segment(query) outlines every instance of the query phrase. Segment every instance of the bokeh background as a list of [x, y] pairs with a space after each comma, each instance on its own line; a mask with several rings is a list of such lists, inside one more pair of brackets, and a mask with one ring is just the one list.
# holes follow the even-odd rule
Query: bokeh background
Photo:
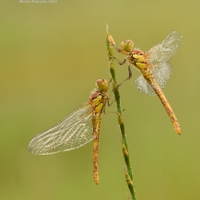
[[[121, 151], [121, 145], [116, 114], [104, 114], [101, 132], [100, 157], [100, 183], [97, 187], [93, 182], [92, 167], [92, 143], [74, 151], [47, 156], [32, 156], [27, 149], [28, 143], [35, 135], [42, 132], [56, 124], [72, 110], [87, 100], [91, 91], [95, 86], [95, 80], [102, 77], [109, 79], [108, 60], [105, 41], [105, 29], [108, 22], [110, 32], [118, 44], [125, 39], [133, 39], [136, 46], [146, 51], [163, 40], [173, 30], [177, 30], [184, 36], [177, 53], [171, 61], [173, 68], [172, 76], [164, 92], [172, 106], [182, 127], [182, 136], [177, 136], [163, 107], [157, 97], [149, 97], [141, 93], [136, 89], [134, 80], [139, 74], [138, 70], [133, 70], [133, 79], [125, 83], [120, 89], [122, 100], [122, 105], [125, 110], [124, 117], [135, 183], [137, 198], [141, 200], [177, 200], [200, 199], [200, 136], [199, 132], [200, 106], [200, 58], [199, 54], [200, 40], [199, 10], [200, 4], [199, 0], [182, 1], [178, 0], [158, 1], [136, 1], [132, 0], [118, 1], [59, 1], [43, 3], [29, 3], [21, 2], [17, 1], [1, 1], [0, 6], [0, 200], [62, 200], [93, 199], [116, 200], [127, 199], [129, 194], [124, 177], [124, 163]], [[119, 82], [127, 78], [127, 68], [116, 65], [117, 78]], [[116, 111], [115, 104], [106, 110], [108, 113]]]

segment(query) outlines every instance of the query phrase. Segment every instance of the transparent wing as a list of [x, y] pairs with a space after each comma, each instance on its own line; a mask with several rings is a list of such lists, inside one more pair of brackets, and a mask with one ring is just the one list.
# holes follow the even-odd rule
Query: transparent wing
[[[160, 87], [163, 88], [167, 85], [166, 84], [170, 77], [171, 73], [171, 64], [168, 62], [163, 62], [165, 63], [160, 63], [154, 67], [152, 68], [151, 68], [153, 75], [154, 78]], [[142, 92], [149, 95], [155, 95], [155, 93], [151, 86], [149, 84], [142, 75], [141, 76], [137, 78], [135, 82], [137, 86], [138, 89]]]
[[172, 68], [170, 62], [165, 62], [161, 63], [158, 65], [152, 68], [151, 68], [154, 78], [161, 88], [164, 88], [170, 77], [172, 70]]
[[143, 76], [144, 75], [142, 75], [138, 77], [135, 81], [137, 88], [138, 89], [143, 93], [146, 94], [151, 95], [155, 95], [155, 93], [151, 86], [150, 86]]
[[71, 113], [60, 123], [51, 129], [43, 133], [38, 135], [31, 140], [29, 144], [29, 150], [32, 154], [41, 155], [46, 155], [60, 152], [65, 151], [69, 151], [80, 147], [93, 140], [94, 139], [93, 132], [92, 123], [91, 116], [92, 118], [91, 106], [86, 103], [82, 106], [78, 108]]
[[182, 37], [179, 32], [175, 31], [174, 31], [166, 37], [163, 41], [163, 42], [154, 47], [149, 50], [147, 54], [148, 54], [148, 61], [151, 65], [155, 65], [161, 62], [165, 62], [169, 60], [176, 52], [180, 44]]

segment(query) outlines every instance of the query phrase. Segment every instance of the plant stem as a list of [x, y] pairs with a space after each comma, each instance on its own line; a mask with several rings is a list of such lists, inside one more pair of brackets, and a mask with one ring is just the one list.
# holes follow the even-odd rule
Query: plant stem
[[113, 91], [115, 98], [117, 106], [118, 124], [119, 122], [120, 131], [122, 139], [122, 151], [124, 158], [126, 166], [125, 171], [124, 169], [126, 182], [127, 183], [129, 190], [131, 194], [132, 200], [136, 200], [136, 197], [134, 187], [133, 175], [132, 171], [131, 166], [129, 155], [128, 146], [125, 133], [125, 125], [122, 116], [122, 110], [121, 106], [120, 95], [116, 79], [116, 75], [114, 65], [114, 61], [113, 57], [114, 57], [113, 51], [113, 47], [111, 43], [112, 42], [114, 41], [112, 37], [109, 33], [108, 30], [108, 25], [106, 28], [106, 41], [108, 54], [109, 60], [109, 64], [110, 74], [112, 78], [112, 83]]

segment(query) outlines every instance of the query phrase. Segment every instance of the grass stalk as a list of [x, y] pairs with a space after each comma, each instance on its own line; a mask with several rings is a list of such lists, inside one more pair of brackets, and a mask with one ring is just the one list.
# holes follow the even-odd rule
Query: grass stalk
[[114, 65], [114, 61], [113, 57], [114, 57], [113, 51], [113, 47], [111, 43], [112, 37], [109, 33], [108, 30], [108, 25], [106, 28], [106, 42], [109, 60], [109, 67], [110, 73], [112, 80], [112, 85], [113, 91], [115, 98], [117, 106], [118, 123], [119, 125], [121, 136], [122, 147], [122, 151], [126, 166], [124, 171], [125, 175], [125, 179], [128, 187], [131, 194], [131, 198], [132, 200], [136, 200], [135, 190], [133, 178], [133, 175], [130, 161], [128, 147], [125, 131], [125, 126], [124, 121], [122, 115], [121, 100], [117, 82], [116, 77], [116, 73]]

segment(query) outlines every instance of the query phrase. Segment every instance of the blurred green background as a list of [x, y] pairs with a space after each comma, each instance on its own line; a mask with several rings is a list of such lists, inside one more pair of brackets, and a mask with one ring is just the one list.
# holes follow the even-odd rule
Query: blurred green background
[[[100, 157], [100, 183], [97, 187], [93, 182], [92, 167], [92, 143], [74, 151], [47, 156], [32, 156], [27, 149], [28, 143], [35, 135], [42, 132], [56, 124], [72, 110], [87, 100], [96, 80], [103, 77], [109, 79], [108, 60], [105, 41], [105, 29], [108, 22], [110, 32], [118, 44], [125, 39], [132, 39], [136, 46], [146, 51], [163, 40], [173, 30], [177, 30], [184, 36], [177, 53], [171, 61], [173, 68], [172, 76], [164, 92], [172, 106], [182, 127], [182, 136], [177, 136], [163, 107], [157, 97], [149, 97], [139, 92], [135, 86], [134, 79], [139, 75], [139, 71], [133, 70], [133, 79], [125, 83], [120, 89], [122, 100], [122, 105], [125, 109], [124, 116], [135, 183], [137, 198], [141, 200], [177, 200], [200, 199], [200, 136], [199, 132], [200, 106], [200, 61], [199, 53], [200, 41], [199, 10], [200, 4], [199, 0], [183, 1], [178, 0], [160, 1], [153, 0], [149, 1], [59, 1], [52, 3], [46, 3], [19, 3], [19, 1], [1, 1], [0, 6], [0, 134], [0, 200], [53, 200], [76, 199], [116, 200], [127, 199], [128, 192], [123, 173], [124, 164], [116, 115], [112, 114], [104, 114], [101, 132]], [[127, 78], [127, 68], [116, 65], [117, 78], [119, 82]], [[108, 108], [106, 112], [113, 112], [117, 108], [113, 106]]]

